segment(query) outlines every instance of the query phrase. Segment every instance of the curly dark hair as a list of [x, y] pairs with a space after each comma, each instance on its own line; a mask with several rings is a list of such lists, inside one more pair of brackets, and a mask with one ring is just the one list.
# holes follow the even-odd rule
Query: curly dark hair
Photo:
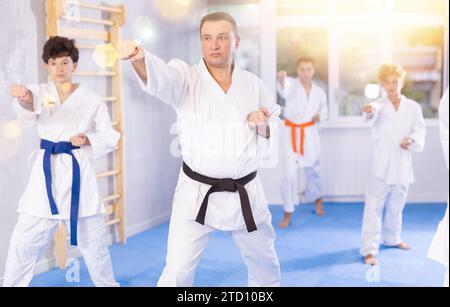
[[79, 51], [76, 45], [76, 41], [65, 37], [57, 36], [51, 36], [45, 44], [43, 48], [43, 53], [42, 57], [43, 61], [47, 64], [50, 59], [54, 59], [62, 57], [68, 56], [72, 59], [74, 63], [78, 63], [79, 57]]

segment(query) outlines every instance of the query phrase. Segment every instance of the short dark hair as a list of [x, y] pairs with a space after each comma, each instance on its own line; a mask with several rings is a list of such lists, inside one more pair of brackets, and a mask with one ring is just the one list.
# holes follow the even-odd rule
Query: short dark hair
[[301, 64], [302, 63], [312, 63], [310, 64], [315, 65], [315, 61], [312, 57], [306, 56], [302, 56], [304, 57], [300, 57], [297, 61], [297, 66]]
[[238, 36], [237, 24], [234, 18], [229, 14], [225, 12], [215, 12], [207, 15], [202, 18], [200, 26], [200, 35], [204, 23], [211, 21], [223, 21], [221, 20], [228, 21], [233, 27], [233, 29], [236, 36]]
[[79, 57], [79, 51], [76, 45], [76, 41], [65, 37], [57, 36], [51, 36], [45, 44], [43, 48], [43, 53], [42, 58], [45, 63], [48, 64], [49, 60], [67, 56], [71, 58], [74, 63], [78, 63]]

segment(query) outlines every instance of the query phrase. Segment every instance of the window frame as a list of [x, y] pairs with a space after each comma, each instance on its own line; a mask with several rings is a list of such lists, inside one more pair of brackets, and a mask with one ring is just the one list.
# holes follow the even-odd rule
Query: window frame
[[[339, 32], [334, 25], [343, 23], [356, 24], [369, 18], [380, 27], [383, 32], [382, 39], [383, 48], [382, 61], [391, 62], [394, 55], [393, 27], [402, 26], [444, 26], [443, 74], [442, 85], [442, 94], [448, 86], [449, 60], [448, 56], [449, 44], [449, 2], [446, 0], [446, 14], [442, 16], [413, 16], [406, 14], [394, 16], [394, 0], [386, 0], [386, 8], [384, 12], [365, 16], [357, 15], [345, 15], [337, 16], [336, 0], [329, 0], [328, 16], [302, 16], [302, 18], [277, 16], [276, 1], [268, 0], [260, 0], [261, 18], [260, 24], [262, 33], [261, 38], [261, 77], [272, 91], [276, 92], [276, 79], [275, 79], [277, 63], [277, 30], [288, 27], [323, 27], [329, 29], [329, 36], [328, 72], [329, 77], [328, 92], [330, 115], [328, 126], [357, 126], [366, 127], [359, 116], [339, 116], [339, 104], [337, 97], [339, 86], [339, 44], [338, 40]], [[427, 125], [434, 126], [438, 124], [438, 119], [426, 119]]]

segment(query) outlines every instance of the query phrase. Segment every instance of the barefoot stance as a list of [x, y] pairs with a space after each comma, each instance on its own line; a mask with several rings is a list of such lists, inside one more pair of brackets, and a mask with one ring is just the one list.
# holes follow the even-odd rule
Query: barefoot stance
[[318, 199], [315, 204], [316, 208], [316, 214], [319, 216], [324, 216], [325, 214], [324, 208], [323, 207], [323, 203], [322, 199]]
[[404, 243], [401, 243], [395, 247], [398, 248], [402, 250], [409, 251], [407, 250], [411, 250], [411, 248], [408, 244]]
[[374, 266], [379, 265], [379, 261], [372, 255], [370, 254], [364, 257], [364, 262], [367, 266], [368, 265]]
[[285, 213], [282, 221], [280, 222], [279, 227], [280, 228], [284, 229], [288, 228], [291, 223], [292, 217], [292, 213]]

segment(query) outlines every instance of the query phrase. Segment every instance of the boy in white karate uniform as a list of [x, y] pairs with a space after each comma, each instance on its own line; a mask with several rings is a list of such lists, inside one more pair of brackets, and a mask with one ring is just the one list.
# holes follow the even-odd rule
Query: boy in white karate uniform
[[304, 203], [315, 202], [316, 212], [321, 217], [324, 213], [321, 190], [320, 167], [321, 142], [319, 132], [320, 122], [328, 118], [327, 96], [324, 91], [313, 82], [315, 72], [314, 59], [307, 57], [303, 57], [298, 60], [297, 67], [298, 78], [288, 78], [286, 71], [278, 72], [278, 92], [286, 100], [285, 111], [285, 128], [283, 140], [283, 153], [284, 174], [282, 184], [282, 193], [285, 215], [278, 227], [286, 228], [290, 225], [295, 209], [295, 205], [299, 203], [299, 170], [304, 171], [306, 180], [304, 195]]
[[122, 59], [130, 59], [138, 77], [142, 89], [173, 107], [177, 112], [181, 147], [184, 160], [174, 198], [168, 241], [166, 264], [157, 286], [192, 286], [197, 265], [212, 233], [217, 230], [230, 232], [234, 239], [248, 268], [248, 286], [278, 286], [280, 282], [280, 268], [274, 245], [275, 235], [271, 222], [271, 215], [257, 171], [260, 160], [259, 150], [267, 150], [271, 145], [279, 120], [280, 109], [273, 96], [256, 76], [240, 68], [234, 60], [234, 54], [240, 43], [235, 20], [227, 13], [214, 13], [203, 17], [200, 28], [203, 59], [196, 65], [191, 66], [179, 60], [173, 60], [168, 64], [131, 41], [123, 43], [121, 54]]
[[[449, 288], [449, 207], [447, 206], [445, 217], [440, 223], [429, 250], [428, 257], [444, 265], [446, 269], [446, 272], [444, 286]], [[448, 169], [449, 163], [449, 92], [448, 88], [441, 102], [439, 111], [440, 115], [440, 136], [445, 158]]]
[[3, 286], [12, 287], [27, 287], [33, 278], [35, 265], [52, 242], [55, 230], [62, 221], [70, 233], [71, 244], [79, 247], [88, 268], [91, 278], [96, 286], [119, 286], [114, 277], [108, 246], [105, 219], [105, 209], [99, 196], [95, 171], [90, 160], [107, 154], [115, 148], [120, 137], [119, 133], [113, 130], [107, 107], [98, 95], [84, 85], [72, 83], [72, 76], [77, 67], [79, 52], [75, 45], [75, 41], [56, 36], [49, 39], [45, 45], [42, 57], [52, 81], [47, 84], [26, 86], [12, 86], [11, 95], [15, 98], [14, 107], [20, 119], [35, 124], [41, 139], [41, 148], [36, 157], [28, 184], [19, 204], [19, 218], [11, 237]]
[[[414, 182], [412, 163], [412, 151], [422, 152], [425, 144], [426, 128], [421, 107], [418, 103], [403, 96], [401, 92], [404, 86], [406, 73], [399, 65], [385, 65], [380, 69], [379, 78], [387, 95], [376, 102], [366, 106], [363, 110], [367, 117], [373, 121], [372, 135], [374, 144], [372, 165], [368, 182], [366, 188], [366, 194], [362, 233], [362, 240], [360, 252], [366, 264], [378, 265], [377, 255], [383, 229], [384, 246], [396, 247], [405, 250], [411, 249], [401, 238], [403, 209], [405, 205], [410, 184]], [[383, 223], [383, 209], [386, 209]]]

